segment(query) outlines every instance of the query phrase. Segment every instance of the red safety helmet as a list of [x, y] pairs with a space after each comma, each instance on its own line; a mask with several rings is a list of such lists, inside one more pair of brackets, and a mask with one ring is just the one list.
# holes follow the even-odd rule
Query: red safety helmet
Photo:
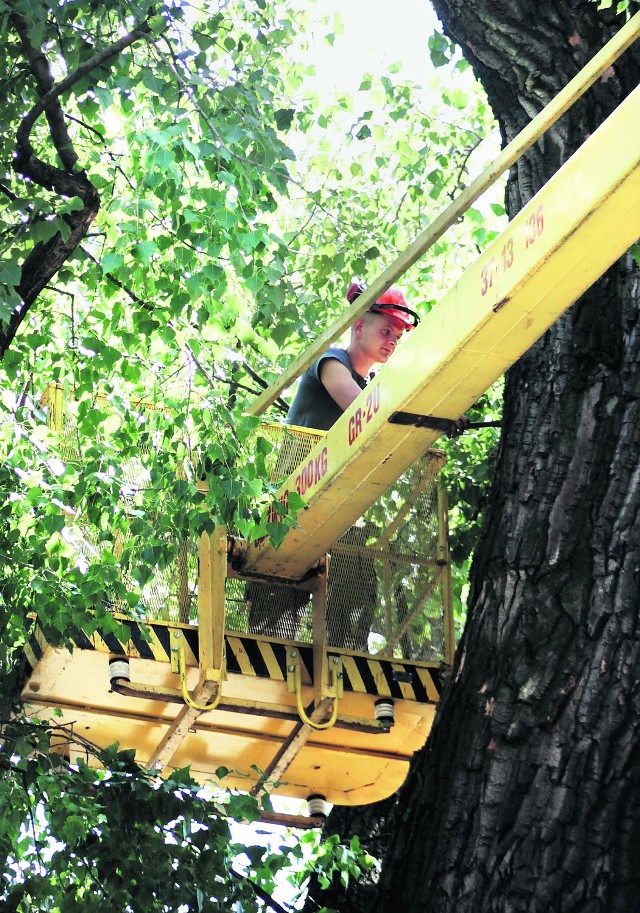
[[[419, 315], [407, 306], [404, 294], [398, 286], [392, 286], [381, 295], [369, 308], [370, 312], [379, 313], [391, 316], [403, 323], [406, 329], [412, 329], [419, 324]], [[351, 303], [357, 299], [365, 290], [365, 285], [361, 282], [353, 282], [346, 293], [347, 300]]]

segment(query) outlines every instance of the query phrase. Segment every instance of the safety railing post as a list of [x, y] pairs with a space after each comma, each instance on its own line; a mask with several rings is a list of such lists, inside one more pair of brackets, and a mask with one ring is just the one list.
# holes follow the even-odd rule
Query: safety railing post
[[438, 540], [437, 559], [443, 570], [442, 581], [444, 624], [444, 662], [450, 665], [453, 661], [455, 649], [455, 635], [453, 613], [453, 598], [451, 574], [451, 563], [449, 545], [448, 512], [446, 491], [443, 485], [438, 483], [437, 489], [438, 499]]
[[227, 531], [225, 526], [216, 526], [211, 534], [203, 532], [199, 540], [198, 555], [199, 560], [198, 583], [199, 664], [201, 681], [216, 681], [221, 688], [224, 662], [224, 631], [226, 606], [225, 589], [227, 569]]
[[316, 707], [327, 697], [328, 671], [327, 642], [327, 607], [329, 556], [327, 556], [325, 572], [316, 577], [312, 594], [312, 602], [313, 612], [312, 619], [314, 703]]

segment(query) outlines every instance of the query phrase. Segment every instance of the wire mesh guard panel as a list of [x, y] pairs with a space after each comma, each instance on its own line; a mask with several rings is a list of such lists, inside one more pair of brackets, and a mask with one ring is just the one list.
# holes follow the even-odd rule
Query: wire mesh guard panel
[[[197, 624], [198, 619], [197, 602], [197, 586], [198, 564], [197, 543], [183, 539], [177, 546], [177, 558], [163, 569], [156, 569], [147, 582], [142, 586], [140, 607], [145, 618], [151, 620]], [[122, 611], [122, 607], [118, 607], [118, 611]]]
[[437, 486], [434, 472], [441, 464], [440, 459], [427, 455], [416, 463], [335, 543], [330, 552], [328, 578], [327, 645], [394, 658], [428, 661], [443, 661], [445, 649], [445, 588], [448, 565], [439, 562], [439, 546], [443, 532], [440, 528]]
[[[435, 662], [445, 659], [445, 596], [448, 567], [439, 548], [445, 537], [444, 518], [440, 515], [436, 475], [443, 461], [442, 453], [427, 453], [399, 478], [331, 548], [328, 569], [327, 646], [390, 657]], [[232, 618], [240, 630], [304, 642], [312, 642], [311, 595], [304, 590], [253, 581], [229, 580], [227, 586], [227, 627], [232, 629]], [[280, 480], [304, 460], [321, 435], [306, 429], [284, 429], [279, 426], [263, 426], [261, 432], [271, 439], [273, 446], [272, 481]]]
[[[441, 452], [427, 453], [399, 478], [331, 548], [328, 566], [327, 646], [389, 657], [436, 662], [445, 658], [445, 596], [449, 570], [439, 547], [445, 538], [444, 519], [439, 508], [436, 476], [443, 462]], [[312, 600], [309, 590], [266, 582], [228, 578], [226, 585], [226, 628], [231, 631], [247, 632], [306, 643], [312, 642]], [[122, 573], [127, 589], [140, 591], [138, 613], [151, 620], [197, 624], [197, 541], [182, 539], [174, 543], [176, 558], [165, 567], [156, 567], [142, 585]], [[272, 483], [287, 477], [309, 454], [324, 433], [264, 423], [257, 433], [269, 441], [272, 449], [266, 460]], [[90, 563], [91, 554], [110, 546], [118, 559], [129, 547], [128, 533], [120, 531], [109, 546], [100, 541], [99, 532], [84, 524], [79, 548]], [[50, 423], [59, 430], [70, 459], [76, 447], [74, 422], [59, 402], [49, 399]], [[146, 483], [143, 460], [132, 460], [121, 472], [123, 502], [132, 502]], [[105, 592], [105, 602], [115, 611], [130, 611], [110, 594]]]
[[[182, 539], [173, 543], [175, 554], [174, 560], [161, 567], [154, 565], [147, 579], [142, 583], [131, 575], [127, 569], [120, 567], [120, 578], [129, 592], [136, 593], [138, 602], [135, 612], [135, 616], [148, 620], [198, 624], [197, 594], [198, 562], [197, 542]], [[117, 560], [130, 548], [130, 537], [119, 531], [112, 546], [99, 541], [97, 530], [87, 525], [83, 527], [83, 540], [77, 544], [90, 563], [92, 553], [111, 547]], [[104, 604], [112, 611], [131, 615], [130, 605], [116, 596], [115, 592], [106, 588], [103, 599]], [[144, 561], [145, 556], [143, 551], [139, 558]]]
[[302, 589], [255, 580], [239, 580], [229, 578], [226, 585], [226, 628], [233, 631], [247, 632], [306, 643], [312, 643], [312, 600], [311, 593]]

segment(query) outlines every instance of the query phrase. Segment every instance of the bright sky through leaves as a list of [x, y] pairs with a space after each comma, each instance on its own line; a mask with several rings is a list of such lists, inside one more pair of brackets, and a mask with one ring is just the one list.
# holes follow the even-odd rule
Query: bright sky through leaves
[[382, 0], [333, 0], [319, 4], [318, 12], [325, 16], [334, 11], [341, 16], [344, 31], [337, 35], [332, 46], [322, 43], [318, 34], [315, 62], [319, 87], [351, 92], [357, 90], [364, 74], [370, 72], [382, 75], [395, 64], [402, 63], [403, 76], [420, 84], [426, 83], [429, 69], [428, 37], [436, 26], [437, 20], [430, 4], [424, 0], [396, 0], [392, 5]]

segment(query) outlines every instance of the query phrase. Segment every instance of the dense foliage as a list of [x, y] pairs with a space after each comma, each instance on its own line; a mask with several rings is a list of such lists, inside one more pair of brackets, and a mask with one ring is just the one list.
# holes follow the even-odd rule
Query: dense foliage
[[[492, 117], [467, 72], [443, 36], [432, 36], [429, 53], [445, 76], [433, 72], [427, 101], [396, 72], [365, 76], [357, 97], [318, 97], [308, 86], [305, 41], [314, 12], [301, 3], [260, 0], [206, 4], [168, 2], [152, 8], [124, 2], [0, 0], [1, 153], [0, 318], [0, 516], [0, 668], [2, 672], [1, 854], [12, 861], [0, 888], [10, 909], [85, 909], [214, 909], [250, 903], [245, 883], [225, 876], [236, 850], [229, 838], [226, 815], [252, 817], [256, 804], [241, 798], [224, 810], [204, 800], [186, 773], [156, 784], [125, 754], [103, 754], [104, 774], [85, 764], [70, 772], [50, 750], [51, 727], [19, 717], [20, 651], [36, 611], [49, 639], [64, 642], [79, 628], [118, 629], [110, 606], [137, 612], [148, 575], [171, 560], [179, 543], [216, 522], [230, 523], [246, 538], [284, 535], [299, 503], [277, 524], [265, 524], [265, 507], [273, 495], [263, 472], [268, 443], [254, 443], [257, 420], [243, 415], [247, 402], [342, 307], [344, 288], [354, 274], [370, 278], [394, 257], [462, 185], [477, 156], [486, 156]], [[473, 209], [406, 279], [419, 310], [425, 310], [493, 232], [503, 209], [496, 202], [491, 209]], [[480, 445], [471, 440], [457, 458], [466, 477]], [[54, 414], [55, 389], [64, 396], [64, 425]], [[269, 890], [273, 859], [257, 879]], [[131, 466], [145, 485], [131, 489]], [[201, 476], [209, 482], [206, 494], [196, 492]], [[337, 24], [320, 25], [330, 38]]]

